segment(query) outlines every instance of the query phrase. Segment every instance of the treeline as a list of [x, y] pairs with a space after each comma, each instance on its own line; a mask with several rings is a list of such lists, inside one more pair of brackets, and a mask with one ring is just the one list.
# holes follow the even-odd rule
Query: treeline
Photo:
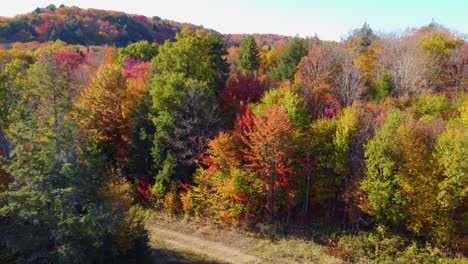
[[3, 157], [1, 177], [0, 213], [2, 256], [30, 261], [42, 260], [64, 262], [116, 261], [145, 256], [147, 236], [144, 228], [145, 206], [165, 213], [224, 224], [250, 227], [267, 226], [271, 233], [279, 232], [281, 226], [322, 224], [344, 230], [356, 235], [339, 237], [331, 241], [331, 253], [350, 261], [359, 261], [358, 253], [371, 260], [401, 261], [434, 261], [440, 257], [462, 256], [467, 249], [466, 238], [468, 183], [467, 151], [468, 133], [468, 43], [436, 23], [398, 35], [375, 35], [367, 24], [354, 31], [341, 43], [296, 38], [286, 45], [259, 45], [253, 36], [244, 37], [239, 47], [227, 47], [224, 37], [214, 32], [182, 30], [173, 41], [158, 45], [143, 41], [117, 49], [108, 47], [69, 45], [59, 41], [52, 43], [16, 43], [10, 50], [0, 49], [1, 77], [0, 106], [1, 110], [0, 143]]

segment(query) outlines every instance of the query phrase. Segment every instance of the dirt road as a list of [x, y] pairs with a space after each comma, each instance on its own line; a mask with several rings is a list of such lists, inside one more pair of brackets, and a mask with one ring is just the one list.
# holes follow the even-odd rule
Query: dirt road
[[216, 242], [192, 235], [184, 234], [184, 233], [155, 226], [148, 227], [150, 233], [152, 242], [159, 243], [163, 242], [168, 249], [172, 249], [176, 251], [189, 252], [198, 255], [207, 257], [207, 259], [211, 259], [220, 263], [237, 263], [241, 264], [254, 263], [263, 263], [260, 259], [252, 255], [246, 254], [237, 249], [230, 246], [224, 245], [220, 242]]

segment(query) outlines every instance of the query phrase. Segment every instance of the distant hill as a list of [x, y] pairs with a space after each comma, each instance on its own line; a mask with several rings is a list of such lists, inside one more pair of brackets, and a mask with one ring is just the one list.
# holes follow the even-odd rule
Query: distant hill
[[[288, 36], [273, 34], [259, 34], [255, 33], [253, 35], [258, 45], [262, 46], [265, 45], [283, 45], [287, 44], [293, 40], [295, 38]], [[241, 40], [245, 38], [249, 34], [224, 34], [228, 46], [237, 46], [240, 44]]]
[[[161, 43], [168, 39], [173, 39], [176, 33], [187, 27], [193, 30], [204, 28], [188, 23], [183, 23], [162, 19], [156, 16], [150, 18], [142, 15], [127, 14], [122, 12], [61, 6], [57, 8], [52, 5], [45, 8], [36, 8], [33, 12], [12, 18], [0, 17], [0, 43], [25, 42], [37, 41], [41, 42], [61, 40], [71, 44], [92, 45], [113, 45], [121, 47], [142, 40]], [[292, 38], [284, 36], [269, 34], [255, 34], [255, 38], [260, 45], [271, 45], [288, 43]], [[237, 46], [246, 34], [225, 34], [226, 40], [229, 46], [233, 45]]]
[[81, 9], [77, 7], [58, 7], [50, 6], [45, 8], [38, 8], [31, 13], [17, 16], [13, 18], [0, 18], [0, 43], [37, 41], [40, 42], [53, 41], [59, 39], [71, 44], [94, 45], [99, 45], [106, 44], [120, 46], [125, 46], [129, 43], [141, 40], [154, 41], [161, 43], [168, 39], [173, 39], [176, 33], [183, 28], [188, 27], [192, 29], [197, 29], [202, 27], [186, 23], [180, 23], [162, 19], [155, 17], [150, 18], [140, 15], [132, 15], [121, 12], [92, 9]]

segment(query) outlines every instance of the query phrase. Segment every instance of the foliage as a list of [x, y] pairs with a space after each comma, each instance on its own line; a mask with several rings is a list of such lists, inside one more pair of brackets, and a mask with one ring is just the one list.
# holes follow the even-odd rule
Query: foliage
[[388, 96], [392, 95], [394, 87], [394, 84], [391, 76], [389, 72], [384, 72], [376, 79], [371, 82], [367, 91], [367, 95], [368, 95], [370, 100], [377, 102], [381, 102], [382, 101]]
[[300, 62], [301, 58], [305, 55], [307, 51], [304, 45], [304, 41], [296, 37], [293, 41], [280, 51], [277, 58], [276, 65], [271, 71], [270, 74], [273, 79], [277, 81], [288, 80], [292, 81], [294, 77], [294, 73], [296, 72], [298, 63]]
[[257, 45], [253, 36], [249, 36], [240, 43], [239, 56], [239, 60], [241, 68], [246, 70], [249, 71], [257, 71], [259, 67], [259, 53]]
[[190, 24], [178, 23], [166, 20], [162, 20], [147, 18], [143, 16], [138, 16], [130, 15], [120, 12], [99, 10], [95, 9], [82, 9], [75, 7], [66, 7], [54, 9], [44, 9], [40, 11], [24, 15], [20, 15], [9, 19], [3, 19], [0, 24], [0, 42], [4, 43], [36, 41], [42, 42], [60, 40], [70, 43], [86, 45], [94, 45], [115, 44], [116, 46], [123, 47], [139, 41], [143, 41], [163, 43], [166, 39], [173, 39], [176, 34], [184, 28], [190, 28], [194, 29], [199, 27]]

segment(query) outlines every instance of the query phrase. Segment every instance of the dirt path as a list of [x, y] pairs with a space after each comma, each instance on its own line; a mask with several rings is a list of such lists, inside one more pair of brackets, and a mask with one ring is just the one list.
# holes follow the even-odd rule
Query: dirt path
[[260, 259], [252, 255], [246, 254], [235, 248], [229, 247], [219, 242], [212, 241], [202, 238], [163, 228], [156, 226], [150, 226], [149, 229], [152, 240], [156, 239], [164, 242], [167, 247], [172, 249], [192, 252], [201, 255], [205, 255], [214, 260], [224, 263], [263, 263]]

